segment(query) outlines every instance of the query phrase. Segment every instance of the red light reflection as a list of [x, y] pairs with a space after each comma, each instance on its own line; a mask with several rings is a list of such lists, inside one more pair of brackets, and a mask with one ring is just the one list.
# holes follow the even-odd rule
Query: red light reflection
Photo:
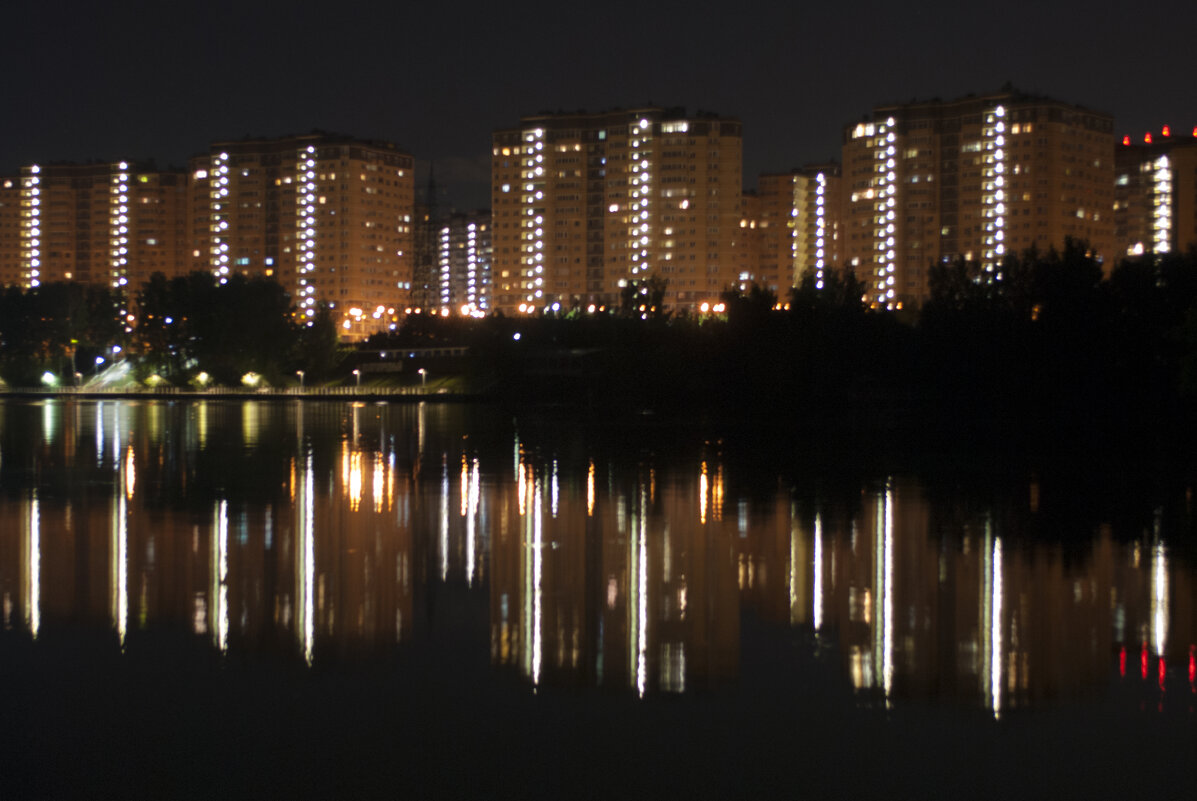
[[1146, 680], [1148, 676], [1148, 671], [1149, 667], [1148, 662], [1148, 652], [1147, 643], [1144, 641], [1141, 651], [1140, 661], [1141, 665], [1141, 675], [1144, 680]]
[[1125, 678], [1126, 674], [1127, 658], [1126, 646], [1121, 646], [1119, 653], [1119, 669], [1120, 677]]

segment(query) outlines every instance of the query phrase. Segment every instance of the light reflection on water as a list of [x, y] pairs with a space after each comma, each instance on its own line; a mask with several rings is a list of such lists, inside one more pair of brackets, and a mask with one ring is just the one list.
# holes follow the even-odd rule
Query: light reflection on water
[[943, 498], [933, 503], [918, 480], [896, 475], [858, 484], [850, 501], [828, 501], [802, 487], [747, 491], [732, 482], [738, 468], [714, 451], [675, 460], [640, 453], [625, 461], [567, 441], [542, 452], [490, 419], [480, 430], [456, 407], [344, 404], [49, 402], [0, 404], [0, 581], [4, 626], [38, 636], [46, 627], [78, 622], [111, 629], [123, 645], [131, 628], [161, 626], [189, 630], [221, 651], [279, 649], [307, 662], [419, 640], [439, 585], [462, 585], [487, 623], [490, 659], [498, 668], [519, 671], [529, 683], [620, 686], [637, 696], [719, 686], [740, 678], [741, 614], [813, 632], [823, 652], [838, 654], [848, 682], [888, 706], [909, 698], [961, 698], [1001, 716], [1010, 709], [1106, 686], [1115, 662], [1122, 682], [1139, 681], [1160, 698], [1197, 693], [1193, 565], [1174, 557], [1160, 516], [1136, 537], [1116, 537], [1111, 525], [1100, 524], [1078, 558], [1056, 543], [1022, 537], [1019, 520], [1038, 512], [1038, 482], [1015, 501], [964, 514]]

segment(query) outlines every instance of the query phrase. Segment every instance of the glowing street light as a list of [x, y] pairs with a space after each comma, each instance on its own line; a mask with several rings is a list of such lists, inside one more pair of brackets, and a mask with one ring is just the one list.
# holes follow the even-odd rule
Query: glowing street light
[[421, 378], [422, 391], [426, 389], [426, 382], [427, 370], [424, 368], [419, 368], [417, 371]]
[[355, 377], [356, 384], [356, 388], [360, 391], [360, 385], [361, 371], [358, 369], [354, 369], [352, 372]]
[[299, 379], [300, 388], [301, 390], [304, 388], [304, 384], [305, 370], [297, 370], [296, 373]]

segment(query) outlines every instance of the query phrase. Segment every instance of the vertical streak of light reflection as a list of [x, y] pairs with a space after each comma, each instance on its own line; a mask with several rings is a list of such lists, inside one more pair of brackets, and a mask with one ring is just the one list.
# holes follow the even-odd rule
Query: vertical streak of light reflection
[[647, 500], [645, 491], [642, 485], [640, 497], [638, 525], [635, 529], [637, 533], [637, 611], [636, 680], [639, 697], [644, 697], [647, 681], [647, 666], [646, 662], [647, 648], [647, 558], [646, 546], [647, 530]]
[[532, 677], [534, 684], [538, 684], [541, 670], [543, 643], [543, 603], [542, 592], [543, 554], [542, 503], [543, 487], [537, 482], [533, 488], [533, 495], [531, 521], [533, 531], [532, 550], [533, 580], [533, 620]]
[[[113, 541], [112, 588], [112, 613], [120, 644], [123, 648], [127, 633], [128, 609], [128, 519], [127, 499], [132, 496], [132, 488], [129, 484], [130, 478], [125, 465], [118, 457], [116, 461], [118, 476], [112, 526]], [[127, 467], [132, 469], [132, 448], [130, 447]]]
[[791, 504], [790, 515], [791, 530], [790, 534], [789, 573], [789, 597], [790, 619], [791, 625], [797, 623], [799, 616], [799, 603], [797, 587], [799, 580], [799, 570], [803, 568], [799, 565], [798, 554], [798, 543], [799, 531], [797, 519]]
[[95, 441], [97, 465], [102, 464], [102, 459], [104, 447], [104, 421], [103, 417], [104, 409], [104, 401], [98, 401], [95, 408]]
[[383, 454], [380, 450], [374, 454], [372, 474], [372, 491], [374, 512], [377, 514], [382, 513], [384, 501], [384, 490], [386, 469]]
[[709, 481], [706, 461], [701, 464], [701, 470], [699, 480], [699, 510], [700, 524], [705, 524], [707, 520], [707, 513], [709, 486]]
[[472, 586], [475, 569], [476, 554], [477, 524], [480, 491], [479, 460], [474, 458], [468, 487], [467, 522], [467, 563], [466, 567], [467, 575], [467, 585]]
[[313, 660], [314, 638], [315, 567], [314, 544], [314, 471], [312, 454], [310, 450], [304, 456], [303, 480], [301, 496], [301, 518], [300, 539], [302, 559], [301, 579], [302, 583], [302, 644], [305, 661], [311, 666]]
[[216, 644], [221, 652], [227, 651], [229, 617], [228, 600], [228, 512], [226, 500], [220, 500], [217, 505], [216, 512], [214, 545], [213, 596], [214, 602], [213, 606], [214, 630]]
[[522, 463], [518, 466], [518, 478], [519, 512], [521, 519], [521, 575], [523, 586], [519, 635], [520, 648], [523, 658], [523, 670], [528, 677], [533, 675], [532, 641], [534, 599], [533, 536], [531, 515], [527, 515], [525, 469]]
[[462, 518], [467, 517], [468, 513], [469, 493], [469, 469], [466, 455], [463, 453], [461, 459], [460, 490], [460, 514]]
[[1002, 703], [1002, 624], [1003, 602], [1003, 561], [1002, 542], [1000, 537], [994, 538], [992, 563], [993, 567], [990, 636], [991, 645], [990, 682], [990, 692], [994, 717], [1000, 718]]
[[884, 529], [883, 542], [884, 572], [883, 576], [884, 588], [882, 611], [883, 617], [883, 643], [882, 674], [884, 690], [888, 701], [892, 690], [893, 678], [893, 651], [894, 647], [893, 636], [893, 598], [894, 550], [893, 491], [892, 482], [887, 483], [884, 504]]
[[440, 501], [439, 549], [441, 564], [441, 579], [443, 583], [447, 578], [449, 559], [449, 544], [448, 540], [449, 526], [449, 505], [450, 485], [447, 460], [442, 458], [442, 475]]
[[558, 514], [559, 491], [558, 470], [558, 463], [555, 458], [552, 463], [551, 484], [551, 515], [555, 520]]
[[812, 612], [814, 629], [817, 633], [822, 627], [823, 619], [823, 560], [822, 523], [820, 513], [816, 512], [814, 523], [813, 607]]
[[1151, 559], [1151, 619], [1152, 641], [1157, 657], [1164, 658], [1169, 626], [1169, 595], [1168, 556], [1165, 546], [1158, 542], [1153, 547]]
[[595, 502], [595, 466], [593, 460], [590, 460], [588, 469], [587, 482], [587, 516], [593, 518]]
[[27, 618], [31, 634], [36, 640], [40, 626], [40, 514], [39, 503], [35, 489], [30, 500], [28, 534], [29, 543], [28, 550], [28, 567], [29, 573], [27, 607]]

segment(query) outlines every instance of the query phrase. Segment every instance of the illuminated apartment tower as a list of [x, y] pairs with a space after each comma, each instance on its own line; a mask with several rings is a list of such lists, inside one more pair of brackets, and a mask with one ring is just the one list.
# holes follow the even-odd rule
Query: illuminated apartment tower
[[[302, 316], [313, 317], [319, 304], [327, 302], [336, 312], [345, 335], [356, 336], [386, 327], [405, 303], [411, 286], [411, 250], [414, 191], [413, 158], [388, 143], [358, 140], [330, 134], [315, 133], [299, 136], [214, 143], [208, 156], [191, 159], [193, 253], [203, 251], [208, 269], [223, 278], [235, 273], [275, 277], [290, 293]], [[195, 223], [206, 204], [207, 235], [204, 241]]]
[[758, 255], [755, 282], [773, 291], [784, 301], [790, 289], [801, 284], [806, 275], [813, 275], [817, 286], [822, 282], [824, 269], [841, 264], [839, 248], [839, 200], [840, 166], [833, 162], [794, 169], [787, 173], [761, 175], [758, 180], [760, 209], [756, 230]]
[[493, 136], [492, 211], [496, 236], [494, 258], [495, 308], [510, 313], [615, 302], [623, 285], [653, 277], [667, 281], [666, 304], [673, 309], [692, 309], [738, 281], [740, 272], [735, 246], [740, 216], [741, 170], [741, 124], [736, 120], [701, 114], [689, 118], [679, 109], [648, 108], [588, 114], [552, 114], [523, 118], [519, 128], [496, 131]]
[[443, 313], [487, 313], [491, 306], [491, 215], [487, 212], [453, 213], [440, 228], [437, 248], [439, 306]]
[[[32, 288], [48, 281], [74, 281], [104, 285], [131, 292], [157, 270], [172, 276], [185, 270], [185, 206], [188, 189], [185, 173], [122, 161], [113, 163], [33, 165], [22, 168], [20, 178], [4, 179], [2, 238], [4, 282]], [[16, 190], [18, 236], [13, 238], [11, 205]], [[12, 256], [13, 245], [19, 241], [16, 260]]]
[[1175, 137], [1166, 125], [1158, 135], [1146, 134], [1142, 143], [1133, 143], [1125, 136], [1115, 155], [1116, 168], [1114, 213], [1117, 254], [1134, 256], [1149, 253], [1159, 254], [1182, 250], [1197, 243], [1197, 127], [1190, 136]]
[[1042, 251], [1063, 246], [1066, 238], [1085, 241], [1096, 258], [1109, 261], [1114, 254], [1111, 219], [1114, 168], [1111, 116], [1048, 98], [1029, 96], [1012, 90], [944, 102], [937, 100], [877, 108], [863, 122], [845, 127], [843, 141], [843, 253], [868, 288], [867, 300], [874, 306], [894, 308], [923, 302], [929, 295], [929, 268], [933, 263], [961, 258], [981, 263], [986, 271], [998, 276], [1004, 256], [1035, 246]]

